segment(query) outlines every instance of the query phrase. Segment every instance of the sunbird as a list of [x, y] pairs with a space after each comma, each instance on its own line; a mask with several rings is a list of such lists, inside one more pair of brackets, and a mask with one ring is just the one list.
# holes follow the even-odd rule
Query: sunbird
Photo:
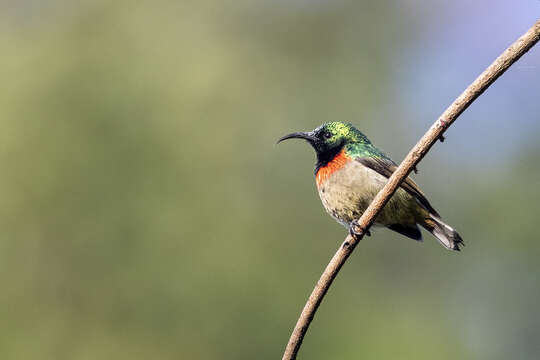
[[[337, 122], [328, 122], [309, 132], [294, 132], [279, 139], [278, 143], [292, 138], [304, 139], [314, 148], [317, 158], [315, 169], [315, 180], [319, 195], [326, 211], [354, 235], [357, 224], [356, 222], [367, 208], [377, 193], [381, 190], [397, 167], [396, 163], [374, 145], [364, 134], [349, 123]], [[442, 221], [439, 214], [431, 205], [416, 183], [411, 178], [407, 177], [376, 218], [373, 227], [384, 227], [418, 241], [423, 240], [419, 225], [426, 229], [447, 249], [460, 251], [460, 245], [464, 245], [461, 236], [451, 227]]]

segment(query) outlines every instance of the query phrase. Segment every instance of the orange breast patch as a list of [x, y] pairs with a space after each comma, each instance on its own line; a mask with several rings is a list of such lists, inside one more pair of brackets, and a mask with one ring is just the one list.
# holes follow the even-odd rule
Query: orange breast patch
[[318, 188], [336, 171], [342, 168], [347, 162], [352, 159], [345, 153], [345, 150], [342, 150], [339, 154], [335, 156], [333, 160], [330, 161], [326, 166], [319, 168], [316, 174], [316, 183]]

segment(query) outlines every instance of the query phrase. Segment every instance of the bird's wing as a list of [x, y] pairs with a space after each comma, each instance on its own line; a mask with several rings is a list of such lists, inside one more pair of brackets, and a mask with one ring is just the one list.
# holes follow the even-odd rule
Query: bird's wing
[[[373, 157], [360, 157], [355, 159], [365, 166], [388, 178], [393, 174], [397, 167], [397, 166], [391, 159], [380, 157], [377, 158]], [[431, 205], [419, 188], [418, 186], [411, 178], [407, 177], [401, 184], [400, 186], [411, 195], [414, 196], [421, 205], [432, 214], [438, 217], [440, 216]]]

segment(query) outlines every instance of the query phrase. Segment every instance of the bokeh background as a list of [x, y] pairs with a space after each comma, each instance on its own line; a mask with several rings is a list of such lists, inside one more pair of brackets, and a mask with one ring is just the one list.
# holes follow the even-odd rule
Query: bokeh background
[[[5, 359], [279, 359], [295, 321], [312, 287], [347, 232], [325, 214], [316, 194], [313, 177], [314, 152], [299, 141], [274, 145], [277, 138], [292, 131], [309, 130], [330, 119], [351, 121], [398, 162], [452, 100], [507, 46], [530, 27], [540, 15], [540, 1], [431, 1], [409, 0], [383, 2], [342, 0], [176, 1], [49, 1], [19, 0], [0, 3], [0, 287], [0, 358]], [[540, 243], [538, 233], [540, 206], [540, 143], [540, 48], [534, 48], [467, 110], [421, 164], [415, 178], [446, 220], [460, 231], [468, 245], [461, 254], [447, 252], [429, 235], [421, 244], [382, 230], [363, 241], [339, 276], [312, 324], [299, 358], [308, 359], [537, 359], [540, 352]]]

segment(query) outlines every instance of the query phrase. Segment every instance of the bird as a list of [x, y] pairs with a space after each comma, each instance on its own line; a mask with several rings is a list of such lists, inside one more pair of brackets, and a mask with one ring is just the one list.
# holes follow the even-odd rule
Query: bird
[[[315, 179], [317, 190], [325, 210], [336, 220], [348, 229], [351, 234], [359, 234], [357, 221], [369, 205], [375, 196], [384, 186], [397, 167], [396, 163], [380, 150], [360, 131], [351, 124], [342, 122], [327, 122], [309, 132], [295, 132], [281, 137], [277, 143], [290, 139], [304, 139], [314, 148], [316, 154]], [[374, 228], [386, 228], [418, 241], [422, 241], [422, 234], [418, 225], [430, 232], [446, 249], [460, 252], [460, 246], [464, 244], [462, 238], [453, 228], [442, 221], [439, 213], [435, 210], [419, 187], [411, 178], [407, 177], [374, 220]], [[371, 235], [367, 230], [365, 235]]]

